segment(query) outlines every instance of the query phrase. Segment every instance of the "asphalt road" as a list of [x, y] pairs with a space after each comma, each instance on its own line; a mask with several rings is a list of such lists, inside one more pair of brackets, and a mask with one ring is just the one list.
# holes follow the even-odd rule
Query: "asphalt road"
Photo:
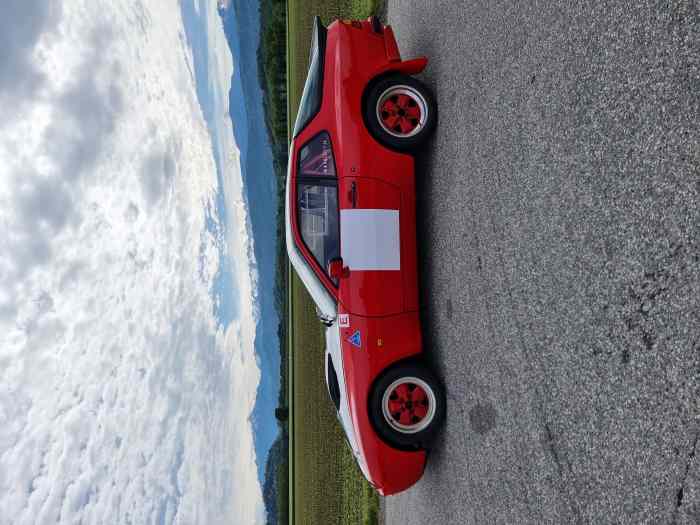
[[412, 490], [384, 500], [386, 524], [547, 523], [700, 523], [700, 132], [700, 18], [697, 2], [548, 3], [389, 0], [387, 14], [405, 58], [426, 54], [431, 60], [422, 79], [435, 90], [441, 117], [435, 138], [418, 160], [419, 239], [426, 346], [448, 389], [448, 418], [443, 435], [433, 450], [423, 479]]

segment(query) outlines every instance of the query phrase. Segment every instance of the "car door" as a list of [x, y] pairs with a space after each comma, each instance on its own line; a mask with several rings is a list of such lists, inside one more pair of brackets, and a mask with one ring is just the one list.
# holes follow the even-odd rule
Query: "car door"
[[339, 201], [340, 213], [340, 256], [346, 269], [345, 275], [339, 282], [339, 299], [351, 314], [364, 316], [385, 316], [403, 312], [403, 292], [401, 272], [401, 249], [400, 224], [401, 192], [397, 187], [373, 177], [346, 176], [341, 178]]
[[332, 283], [337, 286], [337, 280], [331, 280], [327, 271], [329, 262], [339, 259], [339, 226], [338, 187], [329, 134], [325, 131], [319, 133], [301, 147], [296, 157], [297, 169], [295, 180], [295, 209], [299, 234], [303, 245], [308, 252], [309, 263], [315, 262], [318, 268], [315, 272], [326, 287], [330, 288]]

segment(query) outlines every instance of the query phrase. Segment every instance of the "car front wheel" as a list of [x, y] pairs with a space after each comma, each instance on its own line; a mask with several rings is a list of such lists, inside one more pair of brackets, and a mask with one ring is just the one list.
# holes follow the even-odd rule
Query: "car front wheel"
[[397, 151], [410, 151], [424, 143], [434, 130], [437, 120], [437, 106], [430, 91], [424, 84], [412, 77], [399, 74], [393, 74], [381, 78], [372, 85], [367, 92], [365, 107], [365, 120], [371, 134], [381, 143]]
[[406, 449], [428, 448], [433, 440], [438, 429], [444, 419], [446, 407], [444, 392], [440, 383], [431, 371], [420, 363], [413, 362], [394, 366], [377, 381], [370, 397], [370, 413], [375, 429], [384, 440], [395, 447]]

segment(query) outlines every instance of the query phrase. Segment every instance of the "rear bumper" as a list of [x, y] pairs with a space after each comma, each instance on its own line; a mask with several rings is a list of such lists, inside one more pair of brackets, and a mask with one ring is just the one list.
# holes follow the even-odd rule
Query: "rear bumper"
[[370, 30], [374, 34], [383, 38], [387, 60], [390, 62], [396, 62], [401, 60], [397, 43], [391, 26], [384, 26], [377, 16], [371, 16], [363, 23], [363, 27]]

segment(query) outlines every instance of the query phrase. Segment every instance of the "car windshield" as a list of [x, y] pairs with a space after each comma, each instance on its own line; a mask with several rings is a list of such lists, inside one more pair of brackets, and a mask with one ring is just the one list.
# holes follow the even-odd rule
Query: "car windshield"
[[323, 75], [326, 35], [327, 30], [321, 23], [319, 17], [315, 17], [313, 30], [308, 73], [299, 107], [293, 133], [295, 138], [309, 122], [319, 112], [321, 104], [323, 85]]

